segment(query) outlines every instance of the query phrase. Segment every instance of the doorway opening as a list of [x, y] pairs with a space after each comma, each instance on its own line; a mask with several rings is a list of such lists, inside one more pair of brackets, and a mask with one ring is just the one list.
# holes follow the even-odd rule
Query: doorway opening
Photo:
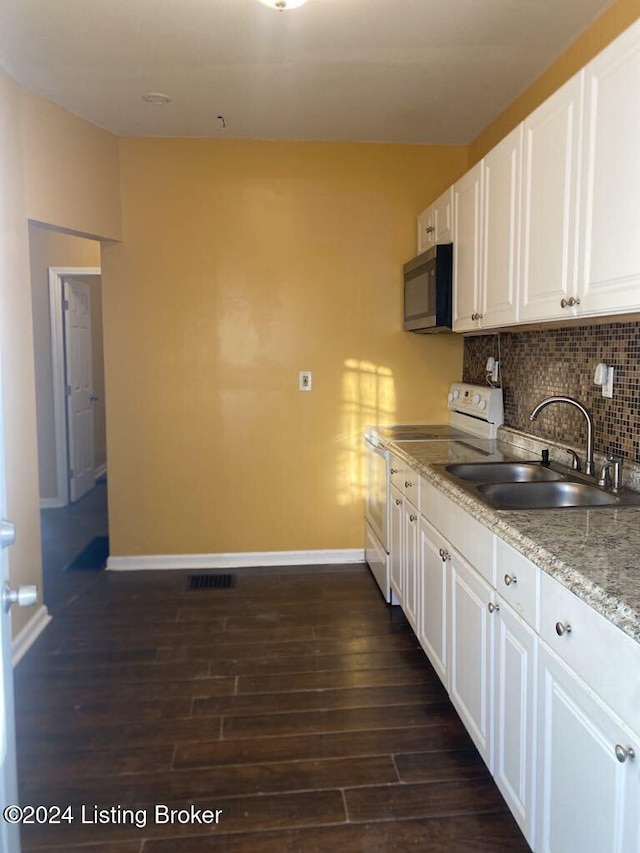
[[50, 612], [58, 610], [96, 579], [96, 571], [104, 565], [108, 551], [107, 473], [102, 313], [102, 292], [100, 242], [80, 236], [61, 232], [36, 223], [30, 223], [29, 228], [36, 384], [36, 399], [43, 563], [43, 599]]

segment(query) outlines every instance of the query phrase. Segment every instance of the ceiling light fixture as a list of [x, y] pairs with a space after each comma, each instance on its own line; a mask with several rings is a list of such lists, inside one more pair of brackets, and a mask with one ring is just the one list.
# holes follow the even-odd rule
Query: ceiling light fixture
[[297, 8], [303, 5], [308, 1], [306, 0], [260, 0], [263, 4], [281, 11], [289, 10]]
[[142, 100], [148, 103], [156, 105], [164, 105], [170, 102], [171, 98], [165, 94], [157, 92], [149, 92], [142, 95]]

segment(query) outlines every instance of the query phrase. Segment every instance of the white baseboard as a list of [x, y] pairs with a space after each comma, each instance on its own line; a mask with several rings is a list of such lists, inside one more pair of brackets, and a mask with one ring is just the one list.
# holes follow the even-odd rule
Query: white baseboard
[[107, 472], [107, 464], [105, 463], [95, 469], [95, 479], [97, 480], [101, 477], [105, 475]]
[[40, 509], [48, 509], [61, 508], [68, 505], [63, 499], [55, 497], [57, 498], [40, 498]]
[[341, 564], [364, 562], [364, 549], [343, 549], [334, 550], [220, 553], [214, 554], [145, 555], [135, 556], [109, 556], [107, 564], [107, 570], [125, 571], [146, 570], [209, 569], [292, 566]]
[[51, 617], [46, 606], [42, 605], [33, 615], [29, 621], [18, 633], [12, 642], [12, 656], [13, 666], [16, 666], [42, 632], [51, 621]]

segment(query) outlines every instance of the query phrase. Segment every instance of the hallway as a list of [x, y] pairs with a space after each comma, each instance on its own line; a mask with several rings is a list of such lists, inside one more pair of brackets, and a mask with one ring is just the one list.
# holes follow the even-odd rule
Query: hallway
[[63, 508], [41, 510], [44, 601], [50, 614], [54, 616], [85, 589], [95, 583], [100, 572], [92, 571], [65, 571], [72, 562], [95, 537], [108, 536], [107, 482], [105, 477], [100, 477], [94, 488], [78, 501]]

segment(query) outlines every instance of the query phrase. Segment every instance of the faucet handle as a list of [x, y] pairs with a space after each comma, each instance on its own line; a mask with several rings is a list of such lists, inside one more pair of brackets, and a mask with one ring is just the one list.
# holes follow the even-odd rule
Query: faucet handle
[[569, 448], [565, 448], [566, 452], [571, 455], [572, 465], [572, 470], [580, 472], [582, 468], [580, 459], [578, 455], [573, 449]]
[[609, 488], [616, 493], [621, 490], [621, 485], [623, 458], [617, 455], [608, 455], [601, 471], [599, 481], [599, 485]]

